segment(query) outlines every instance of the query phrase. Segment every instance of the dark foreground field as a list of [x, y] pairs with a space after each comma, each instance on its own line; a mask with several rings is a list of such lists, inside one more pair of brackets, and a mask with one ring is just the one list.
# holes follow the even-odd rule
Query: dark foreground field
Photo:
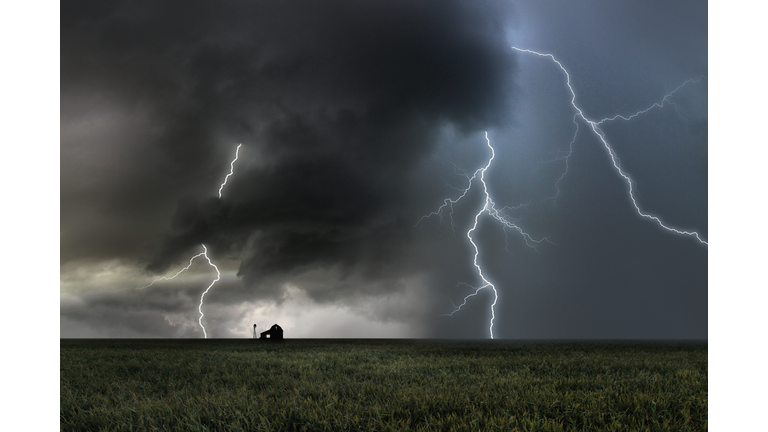
[[618, 431], [707, 431], [707, 342], [511, 342], [507, 341], [447, 342], [420, 340], [287, 340], [278, 343], [246, 340], [61, 340], [60, 407], [61, 430], [290, 431], [407, 430], [558, 431], [595, 430]]

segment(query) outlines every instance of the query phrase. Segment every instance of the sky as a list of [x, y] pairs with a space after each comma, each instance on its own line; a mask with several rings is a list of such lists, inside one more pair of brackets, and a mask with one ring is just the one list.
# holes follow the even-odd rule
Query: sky
[[[512, 47], [553, 55], [567, 69], [577, 106], [590, 121], [652, 109], [628, 121], [618, 119], [599, 126], [623, 173], [630, 177], [637, 206], [678, 230], [695, 231], [708, 242], [708, 80], [708, 9], [703, 2], [395, 1], [191, 2], [67, 2], [60, 5], [60, 337], [250, 338], [254, 322], [263, 331], [278, 322], [288, 338], [464, 338], [543, 339], [708, 339], [708, 246], [691, 236], [674, 234], [638, 213], [606, 147], [575, 110], [564, 72], [551, 60]], [[471, 235], [478, 253], [467, 236], [484, 204], [485, 189], [505, 219], [529, 237], [482, 212]], [[200, 296], [218, 275], [202, 256], [193, 260], [188, 270], [169, 280], [202, 251], [222, 274], [205, 296], [200, 327]], [[474, 260], [490, 285], [463, 301], [483, 284]], [[460, 200], [437, 213], [444, 203]]]

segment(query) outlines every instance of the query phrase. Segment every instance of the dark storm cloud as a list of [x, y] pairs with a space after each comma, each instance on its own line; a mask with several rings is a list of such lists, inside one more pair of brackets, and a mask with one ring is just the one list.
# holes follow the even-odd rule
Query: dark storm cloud
[[[217, 252], [242, 252], [242, 241], [254, 232], [269, 231], [261, 236], [256, 257], [242, 263], [241, 273], [289, 270], [294, 267], [335, 262], [353, 264], [360, 259], [360, 249], [370, 242], [380, 245], [379, 258], [387, 258], [393, 248], [386, 243], [401, 241], [403, 222], [381, 221], [381, 211], [397, 207], [410, 169], [429, 152], [434, 140], [430, 128], [448, 121], [469, 132], [503, 123], [511, 103], [513, 58], [504, 41], [504, 24], [512, 12], [504, 3], [343, 1], [339, 2], [246, 2], [80, 3], [62, 8], [62, 105], [68, 109], [79, 102], [94, 111], [103, 100], [117, 99], [123, 105], [149, 110], [154, 131], [145, 147], [134, 145], [123, 172], [110, 181], [119, 182], [101, 204], [110, 213], [151, 211], [153, 202], [186, 196], [176, 207], [171, 233], [150, 260], [148, 270], [164, 270], [199, 243], [210, 242]], [[191, 196], [216, 181], [210, 173], [226, 164], [221, 139], [244, 143], [243, 152], [258, 152], [266, 161], [263, 168], [237, 174], [228, 190], [233, 202]], [[157, 170], [164, 171], [156, 189], [149, 185]], [[96, 239], [79, 249], [103, 250]], [[63, 208], [63, 219], [69, 222], [68, 214], [78, 210]], [[75, 173], [63, 172], [63, 182]]]
[[196, 309], [197, 305], [194, 299], [198, 293], [156, 292], [125, 291], [118, 293], [82, 295], [77, 301], [62, 301], [60, 312], [62, 333], [73, 333], [82, 332], [90, 327], [90, 332], [81, 333], [81, 337], [197, 337], [198, 328], [184, 323], [180, 318], [177, 323], [171, 318], [175, 316], [182, 317], [190, 310]]
[[[68, 296], [61, 306], [62, 325], [77, 335], [97, 327], [126, 328], [126, 335], [200, 336], [195, 323], [202, 280], [135, 291], [157, 275], [174, 273], [205, 245], [226, 276], [205, 299], [210, 334], [227, 337], [257, 304], [298, 304], [287, 295], [299, 288], [313, 303], [343, 307], [377, 322], [397, 321], [437, 337], [487, 337], [491, 294], [486, 289], [453, 317], [439, 317], [452, 309], [479, 282], [466, 234], [484, 197], [478, 184], [449, 214], [419, 220], [468, 184], [464, 175], [486, 164], [490, 155], [482, 132], [488, 129], [497, 156], [485, 179], [498, 207], [529, 204], [508, 212], [532, 237], [551, 239], [535, 250], [484, 215], [476, 232], [480, 263], [499, 288], [496, 337], [706, 337], [706, 246], [666, 232], [635, 214], [622, 179], [613, 170], [605, 150], [582, 121], [566, 175], [562, 156], [574, 134], [573, 113], [563, 74], [550, 61], [514, 52], [508, 45], [554, 53], [569, 70], [578, 102], [590, 119], [644, 109], [687, 79], [703, 79], [675, 94], [666, 105], [630, 123], [616, 122], [602, 126], [624, 169], [631, 175], [641, 207], [677, 227], [699, 230], [707, 238], [707, 10], [696, 2], [683, 3], [406, 1], [240, 2], [66, 2], [61, 9], [61, 263]], [[216, 194], [239, 143], [244, 143], [221, 200]], [[88, 279], [88, 269], [110, 260], [122, 263], [119, 271], [107, 269]], [[212, 270], [202, 263], [193, 274]]]

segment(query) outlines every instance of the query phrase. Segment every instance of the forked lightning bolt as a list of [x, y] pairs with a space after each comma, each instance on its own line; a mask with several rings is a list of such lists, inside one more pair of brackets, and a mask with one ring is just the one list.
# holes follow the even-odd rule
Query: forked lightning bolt
[[[590, 128], [603, 145], [610, 157], [613, 166], [618, 174], [627, 182], [629, 197], [638, 215], [642, 217], [655, 221], [660, 227], [668, 231], [683, 235], [694, 237], [702, 244], [708, 245], [707, 241], [701, 238], [698, 232], [681, 230], [669, 226], [662, 222], [659, 217], [643, 212], [640, 208], [634, 195], [633, 180], [620, 167], [616, 155], [599, 126], [603, 123], [620, 119], [628, 121], [653, 109], [658, 107], [662, 107], [674, 93], [684, 86], [692, 82], [699, 82], [700, 78], [697, 80], [688, 80], [666, 95], [664, 97], [660, 103], [656, 103], [646, 109], [637, 112], [628, 116], [618, 115], [597, 121], [589, 120], [576, 103], [576, 94], [571, 85], [570, 80], [570, 75], [563, 65], [551, 54], [544, 54], [530, 50], [513, 47], [511, 48], [517, 51], [532, 54], [542, 57], [548, 57], [562, 70], [566, 77], [566, 84], [571, 94], [571, 104], [576, 112], [576, 116], [580, 118], [589, 125]], [[571, 148], [572, 150], [573, 141], [571, 141]]]
[[162, 280], [171, 280], [175, 278], [185, 271], [189, 269], [196, 258], [202, 256], [206, 254], [205, 250], [204, 252], [201, 253], [192, 257], [189, 262], [188, 266], [185, 267], [178, 272], [173, 276], [169, 277], [163, 277], [153, 280], [150, 284], [140, 288], [141, 289], [147, 288], [152, 286], [155, 283]]
[[[207, 338], [207, 333], [202, 323], [202, 319], [204, 315], [202, 309], [205, 296], [215, 283], [220, 280], [221, 275], [218, 267], [214, 264], [212, 262], [207, 254], [207, 247], [203, 244], [203, 252], [194, 256], [190, 259], [189, 264], [173, 276], [169, 277], [162, 277], [154, 280], [148, 285], [141, 288], [141, 289], [150, 287], [155, 283], [162, 280], [172, 280], [190, 268], [194, 260], [202, 255], [217, 272], [217, 277], [211, 283], [205, 291], [201, 294], [199, 307], [198, 308], [200, 315], [198, 322], [204, 333], [204, 338]], [[219, 198], [221, 198], [222, 190], [228, 179], [234, 172], [234, 162], [238, 159], [239, 149], [242, 144], [238, 144], [234, 160], [230, 163], [231, 167], [230, 173], [226, 175], [224, 180], [219, 189], [218, 194]]]
[[213, 266], [217, 273], [216, 279], [212, 281], [208, 288], [201, 294], [199, 308], [198, 308], [200, 315], [199, 319], [199, 323], [204, 333], [204, 338], [207, 338], [207, 334], [205, 328], [202, 323], [202, 319], [204, 315], [202, 311], [202, 308], [205, 294], [211, 289], [216, 282], [220, 280], [221, 275], [217, 266], [213, 264], [207, 254], [207, 248], [203, 244], [204, 251], [203, 255], [211, 266]]
[[469, 178], [468, 174], [469, 184], [457, 199], [445, 199], [444, 204], [440, 206], [438, 210], [422, 217], [419, 222], [424, 219], [436, 215], [441, 215], [446, 206], [450, 209], [451, 223], [454, 227], [452, 216], [453, 205], [459, 202], [471, 189], [473, 181], [479, 176], [479, 180], [482, 184], [484, 196], [484, 204], [475, 215], [473, 226], [467, 232], [467, 236], [474, 249], [473, 263], [482, 282], [478, 288], [464, 283], [475, 291], [466, 296], [461, 304], [454, 309], [450, 314], [443, 315], [450, 316], [459, 311], [466, 304], [468, 299], [476, 295], [485, 288], [489, 288], [493, 291], [494, 299], [491, 305], [491, 318], [489, 326], [490, 337], [494, 339], [493, 328], [495, 316], [495, 307], [498, 297], [498, 293], [495, 286], [486, 278], [478, 261], [479, 250], [471, 235], [476, 230], [481, 214], [486, 213], [502, 224], [506, 235], [506, 229], [513, 229], [519, 233], [530, 247], [534, 247], [544, 241], [550, 242], [546, 237], [539, 240], [534, 239], [517, 225], [502, 214], [503, 209], [497, 209], [495, 204], [490, 195], [484, 176], [486, 172], [490, 167], [495, 157], [495, 151], [485, 131], [485, 138], [488, 146], [491, 151], [491, 155], [486, 166], [479, 169]]
[[[620, 119], [625, 121], [629, 121], [655, 108], [662, 108], [667, 102], [674, 105], [669, 99], [679, 90], [690, 83], [698, 83], [702, 78], [688, 80], [664, 96], [660, 102], [655, 103], [647, 108], [630, 115], [617, 115], [597, 121], [589, 120], [576, 103], [576, 94], [571, 85], [569, 73], [561, 63], [551, 54], [544, 54], [529, 50], [512, 47], [516, 51], [533, 54], [543, 57], [548, 57], [559, 66], [566, 76], [566, 84], [571, 94], [571, 104], [576, 112], [573, 119], [575, 126], [575, 131], [566, 154], [553, 160], [565, 160], [566, 164], [565, 170], [555, 183], [557, 194], [551, 199], [556, 199], [560, 194], [559, 184], [568, 173], [568, 159], [572, 153], [579, 130], [578, 118], [586, 122], [605, 148], [617, 173], [625, 180], [628, 186], [629, 197], [638, 215], [656, 222], [662, 228], [671, 232], [696, 238], [700, 243], [708, 245], [707, 241], [701, 238], [698, 232], [680, 230], [664, 224], [659, 217], [644, 213], [640, 208], [634, 196], [633, 181], [620, 167], [615, 153], [599, 126], [604, 123]], [[483, 284], [478, 287], [462, 284], [472, 288], [473, 292], [465, 297], [460, 305], [454, 306], [454, 310], [445, 316], [450, 316], [459, 311], [467, 302], [469, 298], [475, 296], [482, 290], [490, 287], [494, 294], [494, 299], [491, 305], [491, 318], [489, 328], [490, 337], [494, 339], [493, 328], [495, 317], [495, 308], [498, 298], [498, 293], [495, 286], [484, 275], [481, 267], [478, 263], [479, 249], [472, 237], [472, 233], [476, 230], [480, 217], [483, 213], [487, 213], [502, 224], [503, 228], [512, 228], [522, 235], [529, 247], [544, 241], [549, 241], [546, 237], [540, 240], [535, 240], [518, 226], [503, 216], [501, 210], [495, 209], [495, 204], [491, 198], [484, 177], [485, 173], [490, 167], [495, 155], [486, 131], [485, 137], [492, 154], [486, 166], [477, 170], [471, 177], [464, 172], [456, 172], [468, 178], [469, 183], [466, 189], [461, 190], [460, 196], [455, 199], [446, 198], [438, 210], [422, 217], [419, 222], [424, 219], [436, 215], [442, 216], [447, 207], [452, 228], [456, 229], [452, 218], [453, 210], [453, 205], [458, 203], [470, 190], [473, 182], [478, 176], [482, 184], [485, 197], [485, 203], [475, 216], [473, 226], [467, 231], [467, 236], [474, 249], [473, 263]]]

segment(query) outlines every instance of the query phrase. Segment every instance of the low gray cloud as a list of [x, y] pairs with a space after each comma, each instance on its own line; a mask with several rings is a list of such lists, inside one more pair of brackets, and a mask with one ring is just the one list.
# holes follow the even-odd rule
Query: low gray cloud
[[[226, 277], [209, 295], [212, 335], [229, 336], [260, 304], [299, 305], [287, 293], [302, 290], [303, 308], [337, 305], [354, 316], [357, 310], [381, 330], [394, 321], [414, 329], [411, 334], [444, 337], [485, 337], [489, 312], [487, 300], [479, 300], [454, 317], [439, 317], [469, 292], [459, 282], [478, 284], [466, 231], [482, 198], [476, 189], [454, 208], [452, 229], [448, 213], [420, 220], [468, 184], [461, 170], [471, 173], [488, 161], [483, 131], [490, 131], [498, 157], [486, 177], [499, 206], [529, 204], [512, 213], [534, 237], [552, 239], [536, 251], [486, 219], [480, 223], [481, 259], [503, 288], [498, 323], [502, 337], [706, 337], [706, 249], [638, 220], [627, 200], [626, 187], [607, 164], [605, 152], [584, 130], [576, 140], [567, 175], [558, 183], [565, 166], [554, 159], [567, 148], [575, 127], [560, 71], [510, 50], [510, 43], [536, 41], [534, 48], [564, 56], [583, 105], [595, 117], [645, 108], [684, 80], [706, 75], [706, 7], [689, 14], [689, 6], [533, 3], [445, 1], [221, 2], [79, 2], [61, 5], [61, 245], [62, 281], [62, 335], [90, 334], [88, 327], [116, 328], [113, 335], [187, 337], [200, 334], [192, 325], [208, 266], [197, 262], [184, 282], [137, 290], [149, 279], [175, 273], [205, 246]], [[643, 204], [676, 224], [706, 232], [706, 78], [676, 94], [673, 102], [631, 125], [605, 126], [625, 167], [635, 175]], [[119, 260], [122, 274], [73, 282], [72, 273], [107, 260]], [[217, 193], [240, 142], [240, 157], [220, 199]], [[417, 291], [424, 299], [398, 313], [403, 304]], [[662, 30], [653, 32], [640, 25], [649, 21]]]

